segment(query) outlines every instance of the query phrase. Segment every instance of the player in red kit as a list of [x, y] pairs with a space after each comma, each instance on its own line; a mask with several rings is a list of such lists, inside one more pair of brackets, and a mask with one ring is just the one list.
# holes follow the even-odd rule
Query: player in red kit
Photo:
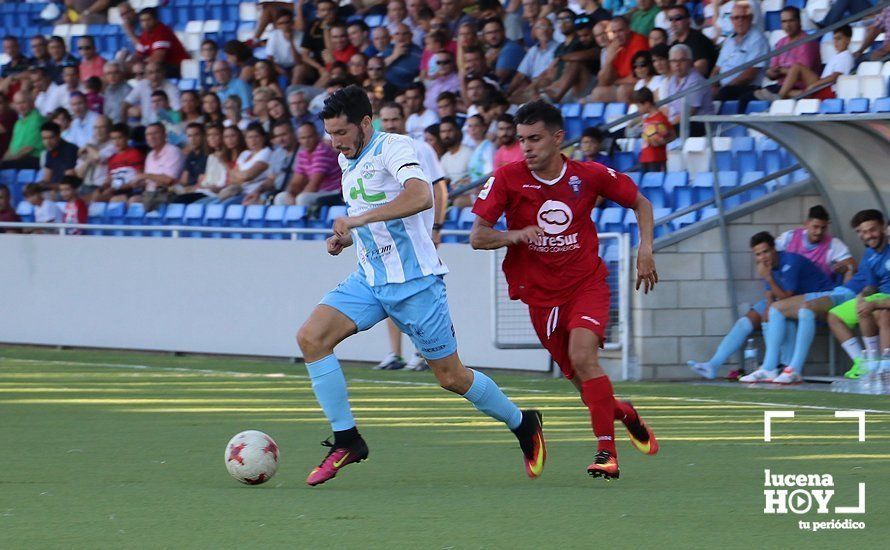
[[[598, 446], [594, 462], [587, 467], [592, 477], [619, 478], [619, 471], [614, 436], [614, 420], [622, 420], [635, 447], [646, 454], [654, 455], [658, 450], [657, 440], [631, 404], [614, 398], [611, 382], [598, 363], [598, 349], [603, 346], [609, 316], [610, 292], [606, 279], [608, 270], [598, 254], [598, 236], [590, 214], [601, 196], [635, 211], [640, 233], [636, 288], [648, 292], [658, 281], [653, 255], [653, 208], [629, 177], [597, 163], [585, 163], [569, 160], [559, 152], [565, 136], [560, 110], [542, 100], [523, 105], [516, 114], [518, 137], [525, 160], [508, 164], [497, 170], [482, 189], [473, 208], [477, 216], [471, 235], [471, 244], [476, 250], [509, 247], [503, 265], [511, 299], [519, 299], [528, 305], [532, 323], [540, 340], [569, 380], [578, 388], [589, 411]], [[507, 232], [493, 227], [502, 214], [506, 214]]]

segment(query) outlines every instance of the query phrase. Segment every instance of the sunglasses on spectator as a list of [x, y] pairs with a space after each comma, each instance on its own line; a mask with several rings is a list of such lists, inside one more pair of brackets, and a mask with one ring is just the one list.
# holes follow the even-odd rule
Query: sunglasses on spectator
[[88, 50], [92, 50], [94, 48], [91, 46], [78, 46], [77, 50], [78, 49], [80, 51]]
[[633, 65], [634, 68], [643, 68], [648, 67], [648, 65], [644, 63], [638, 63]]
[[680, 15], [681, 16], [676, 16], [670, 17], [667, 19], [671, 22], [676, 22], [688, 19], [688, 16]]
[[439, 65], [449, 65], [451, 64], [451, 60], [449, 59], [437, 59], [436, 62]]
[[742, 20], [752, 17], [749, 15], [734, 15], [729, 18], [732, 20]]

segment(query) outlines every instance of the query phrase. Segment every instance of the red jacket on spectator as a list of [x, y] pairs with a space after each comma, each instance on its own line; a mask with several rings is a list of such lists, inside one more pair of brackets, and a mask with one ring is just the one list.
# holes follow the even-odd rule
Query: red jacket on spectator
[[649, 51], [648, 39], [640, 34], [630, 32], [630, 36], [624, 48], [615, 57], [612, 65], [616, 72], [617, 78], [621, 79], [632, 75], [632, 60], [638, 51]]
[[178, 67], [183, 61], [190, 58], [184, 47], [170, 27], [159, 22], [149, 31], [143, 31], [139, 37], [139, 42], [137, 45], [137, 53], [143, 57], [148, 59], [155, 51], [166, 51], [164, 60], [164, 64]]

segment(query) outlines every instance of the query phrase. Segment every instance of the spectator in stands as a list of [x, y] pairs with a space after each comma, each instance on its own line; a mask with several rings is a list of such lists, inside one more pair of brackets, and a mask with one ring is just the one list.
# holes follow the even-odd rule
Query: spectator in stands
[[65, 3], [68, 9], [63, 16], [61, 23], [78, 23], [92, 25], [99, 25], [107, 23], [107, 12], [110, 6], [121, 3], [114, 0], [66, 0]]
[[5, 36], [2, 42], [3, 52], [7, 58], [7, 62], [0, 66], [0, 91], [7, 93], [14, 93], [18, 90], [20, 85], [17, 81], [19, 76], [32, 65], [33, 61], [22, 53], [17, 38], [10, 36]]
[[507, 96], [515, 103], [520, 103], [522, 99], [530, 99], [536, 91], [551, 83], [549, 69], [553, 63], [555, 53], [559, 45], [553, 38], [553, 25], [547, 17], [540, 17], [535, 23], [532, 32], [536, 41], [526, 53], [506, 91]]
[[633, 74], [636, 79], [634, 90], [644, 88], [648, 88], [653, 92], [656, 102], [667, 97], [666, 93], [667, 89], [667, 78], [657, 73], [654, 66], [651, 51], [641, 51], [636, 54], [632, 60]]
[[258, 123], [250, 123], [244, 133], [246, 148], [238, 156], [233, 167], [228, 169], [226, 190], [219, 197], [219, 202], [226, 204], [240, 204], [249, 196], [259, 189], [268, 176], [271, 156], [271, 150], [267, 145], [267, 137], [262, 125]]
[[490, 71], [482, 48], [477, 46], [471, 46], [463, 49], [463, 73], [467, 78], [476, 77], [482, 78], [486, 85], [493, 88], [498, 88], [499, 84], [496, 78]]
[[328, 69], [333, 62], [348, 63], [349, 59], [359, 51], [349, 42], [347, 32], [347, 24], [340, 22], [336, 22], [327, 30], [326, 37], [326, 46], [322, 54]]
[[180, 64], [190, 57], [172, 29], [158, 20], [157, 11], [153, 8], [146, 8], [139, 12], [139, 23], [142, 32], [138, 37], [130, 21], [124, 20], [122, 24], [122, 28], [135, 47], [137, 57], [156, 64], [165, 69], [165, 76], [169, 78], [180, 78]]
[[370, 38], [371, 31], [367, 24], [362, 20], [357, 20], [350, 23], [347, 29], [347, 35], [350, 43], [358, 52], [362, 53], [369, 58], [374, 56], [380, 53], [372, 43]]
[[[751, 14], [751, 25], [762, 33], [764, 29], [764, 20], [761, 8], [761, 2], [745, 0], [717, 0], [704, 7], [704, 12], [707, 25], [709, 17], [712, 26], [704, 30], [705, 34], [713, 39], [716, 43], [721, 44], [729, 37], [738, 32], [735, 28], [732, 17], [732, 12], [738, 4], [743, 3], [748, 5], [747, 9]], [[717, 14], [713, 15], [716, 8]]]
[[[521, 0], [521, 13], [522, 21], [521, 25], [522, 33], [522, 37], [521, 42], [524, 47], [530, 48], [539, 42], [534, 35], [534, 27], [538, 20], [542, 18], [542, 4], [537, 0]], [[548, 19], [550, 25], [552, 30], [552, 22]]]
[[288, 107], [293, 119], [293, 126], [297, 128], [304, 123], [309, 123], [314, 124], [319, 132], [323, 131], [318, 122], [318, 117], [308, 111], [309, 103], [304, 92], [294, 92], [288, 95]]
[[692, 19], [689, 10], [685, 4], [679, 3], [668, 8], [668, 17], [673, 38], [672, 44], [683, 44], [691, 49], [694, 68], [703, 76], [710, 75], [718, 56], [718, 51], [714, 43], [699, 30], [692, 28]]
[[183, 169], [184, 157], [179, 148], [167, 142], [165, 127], [160, 123], [152, 123], [147, 126], [145, 133], [146, 142], [150, 150], [145, 159], [145, 172], [136, 175], [133, 180], [136, 187], [136, 194], [129, 200], [132, 202], [141, 200], [147, 212], [151, 212], [169, 201], [169, 192], [172, 186], [179, 181]]
[[104, 110], [104, 97], [102, 93], [103, 84], [101, 78], [93, 76], [89, 78], [85, 83], [86, 92], [84, 93], [87, 107], [90, 111], [99, 114], [103, 114]]
[[473, 23], [473, 18], [463, 11], [464, 3], [460, 0], [441, 0], [439, 12], [448, 25], [451, 36], [456, 35], [460, 26], [465, 23]]
[[[796, 64], [807, 68], [815, 74], [819, 69], [821, 65], [819, 45], [818, 41], [809, 41], [771, 58], [769, 66], [765, 73], [767, 78], [778, 81], [777, 83], [754, 92], [754, 96], [760, 99], [773, 100], [779, 98], [778, 93], [783, 86], [787, 74]], [[774, 48], [779, 49], [806, 36], [801, 27], [800, 10], [792, 6], [787, 6], [780, 12], [782, 29], [787, 34], [779, 40]]]
[[[21, 220], [11, 202], [11, 194], [7, 185], [0, 183], [0, 222], [20, 222]], [[10, 232], [11, 233], [16, 233], [19, 231], [15, 229], [10, 229], [0, 228], [0, 233]]]
[[252, 93], [253, 97], [253, 103], [252, 120], [261, 124], [265, 130], [271, 127], [271, 123], [268, 111], [268, 102], [273, 96], [273, 92], [268, 88], [255, 88]]
[[253, 84], [254, 90], [262, 88], [267, 90], [274, 96], [282, 97], [284, 93], [278, 83], [278, 74], [274, 64], [266, 60], [258, 60], [254, 67], [254, 80]]
[[86, 82], [91, 77], [99, 77], [103, 76], [103, 68], [105, 64], [105, 59], [100, 56], [96, 50], [96, 45], [93, 36], [88, 35], [79, 38], [77, 42], [77, 47], [79, 55], [81, 55], [81, 61], [79, 67], [80, 77], [82, 82]]
[[392, 37], [386, 26], [381, 26], [373, 29], [371, 34], [372, 38], [372, 47], [375, 51], [374, 56], [379, 56], [383, 54], [391, 43]]
[[[422, 30], [418, 27], [417, 22], [412, 20], [408, 15], [406, 4], [401, 0], [391, 0], [387, 3], [386, 10], [386, 16], [384, 24], [392, 35], [395, 35], [399, 25], [402, 24], [406, 25], [414, 41], [414, 35], [422, 33]], [[422, 35], [419, 42], [415, 43], [419, 48], [422, 43]]]
[[601, 150], [604, 135], [597, 127], [589, 127], [584, 129], [578, 147], [574, 152], [572, 159], [583, 162], [596, 162], [604, 165], [608, 167], [614, 167], [612, 159]]
[[204, 193], [196, 192], [207, 169], [208, 150], [205, 138], [205, 128], [201, 123], [192, 122], [186, 127], [187, 153], [184, 160], [182, 173], [176, 187], [177, 195], [171, 202], [188, 204], [207, 197]]
[[[419, 68], [421, 49], [411, 41], [412, 34], [408, 25], [401, 23], [394, 28], [392, 45], [380, 55], [384, 58], [386, 68], [385, 75], [386, 81], [398, 89], [406, 89], [419, 74]], [[391, 5], [398, 2], [390, 2]]]
[[629, 29], [633, 32], [643, 36], [648, 36], [649, 32], [655, 27], [655, 18], [660, 13], [661, 9], [655, 4], [654, 0], [636, 0], [636, 6], [630, 13]]
[[225, 114], [224, 126], [228, 127], [235, 126], [241, 130], [245, 130], [252, 120], [243, 117], [244, 113], [240, 98], [236, 95], [232, 95], [225, 100], [223, 107], [223, 111]]
[[222, 111], [222, 106], [218, 94], [211, 92], [205, 92], [201, 98], [201, 112], [206, 124], [222, 124], [225, 119], [225, 116]]
[[39, 165], [39, 157], [43, 150], [43, 146], [40, 133], [40, 129], [44, 122], [44, 118], [35, 108], [32, 98], [28, 92], [17, 92], [13, 97], [13, 107], [19, 117], [13, 128], [10, 145], [0, 161], [0, 169], [37, 169]]
[[667, 154], [667, 149], [666, 145], [676, 137], [674, 130], [664, 113], [657, 109], [652, 91], [647, 88], [642, 88], [632, 93], [631, 100], [637, 107], [642, 119], [642, 134], [643, 144], [639, 160], [643, 172], [662, 172], [666, 170]]
[[469, 162], [473, 151], [462, 143], [462, 131], [455, 119], [446, 118], [439, 122], [439, 134], [445, 151], [440, 158], [441, 165], [446, 176], [449, 180], [449, 189], [469, 182]]
[[[63, 214], [54, 201], [44, 198], [44, 191], [40, 185], [35, 183], [32, 183], [25, 186], [23, 190], [24, 199], [34, 207], [34, 221], [37, 223], [62, 223], [63, 219]], [[25, 230], [25, 232], [33, 233], [45, 232], [38, 230]]]
[[213, 63], [219, 59], [219, 48], [215, 41], [210, 39], [206, 39], [201, 43], [199, 65], [199, 80], [198, 84], [201, 91], [207, 91], [217, 84], [212, 71]]
[[367, 68], [368, 59], [366, 55], [362, 53], [357, 53], [350, 57], [348, 64], [348, 74], [353, 83], [361, 87], [368, 77]]
[[484, 20], [482, 34], [486, 49], [485, 55], [488, 66], [493, 68], [495, 76], [501, 86], [509, 85], [525, 54], [524, 48], [518, 43], [506, 38], [504, 24], [500, 19]]
[[442, 94], [447, 92], [453, 94], [460, 92], [460, 79], [456, 71], [456, 66], [454, 56], [448, 51], [443, 50], [436, 53], [433, 59], [437, 69], [435, 74], [428, 84], [425, 95], [424, 105], [427, 110], [436, 112], [438, 107], [438, 99]]
[[435, 124], [428, 127], [424, 130], [424, 141], [434, 149], [439, 157], [441, 163], [441, 157], [445, 154], [446, 150], [441, 138], [439, 130], [440, 124]]
[[71, 99], [75, 93], [85, 93], [86, 89], [81, 82], [78, 65], [63, 67], [62, 73], [63, 83], [53, 88], [56, 94], [55, 103], [57, 107], [62, 107], [70, 111], [71, 107]]
[[650, 50], [657, 45], [663, 44], [668, 45], [670, 44], [668, 32], [662, 28], [656, 27], [651, 30], [648, 35], [648, 39], [649, 45]]
[[[63, 213], [62, 222], [68, 224], [86, 224], [88, 220], [88, 209], [86, 203], [80, 196], [79, 189], [82, 185], [81, 179], [74, 175], [65, 175], [59, 183], [59, 193], [61, 198], [66, 204]], [[80, 229], [68, 229], [65, 234], [74, 235], [79, 235], [83, 233]]]
[[71, 124], [72, 119], [68, 110], [63, 107], [59, 107], [48, 116], [47, 119], [58, 124], [61, 129], [63, 134], [67, 131]]
[[824, 18], [820, 21], [814, 23], [819, 27], [827, 27], [841, 20], [850, 15], [861, 12], [875, 5], [872, 0], [835, 0], [830, 3], [830, 9]]
[[10, 103], [8, 97], [4, 94], [0, 92], [0, 158], [3, 158], [7, 151], [11, 141], [13, 129], [18, 118], [18, 114], [14, 110], [10, 108]]
[[476, 182], [481, 180], [490, 174], [494, 171], [494, 156], [496, 148], [495, 144], [486, 138], [486, 132], [488, 127], [481, 115], [474, 115], [468, 119], [464, 127], [468, 138], [477, 144], [472, 149], [472, 155], [468, 164], [468, 173], [470, 182]]
[[285, 15], [293, 19], [296, 4], [298, 10], [302, 10], [305, 0], [295, 3], [276, 0], [257, 0], [259, 15], [254, 33], [253, 41], [258, 42], [269, 24], [274, 22], [277, 29], [277, 23], [280, 18]]
[[604, 8], [609, 11], [615, 16], [622, 16], [631, 12], [637, 5], [637, 0], [604, 0], [603, 5]]
[[145, 74], [146, 78], [139, 82], [124, 99], [124, 109], [130, 119], [145, 125], [155, 122], [158, 118], [157, 114], [152, 106], [152, 93], [159, 90], [165, 92], [172, 108], [180, 109], [179, 96], [179, 91], [175, 84], [165, 78], [165, 70], [159, 63], [151, 62], [146, 65]]
[[497, 122], [496, 144], [498, 146], [494, 154], [493, 161], [495, 171], [496, 170], [507, 164], [520, 161], [524, 159], [521, 147], [516, 137], [516, 124], [513, 116], [505, 113], [498, 117]]
[[104, 186], [108, 175], [108, 163], [112, 155], [116, 154], [116, 149], [110, 135], [112, 123], [108, 116], [100, 115], [94, 123], [92, 139], [88, 144], [79, 151], [77, 163], [74, 168], [74, 174], [84, 182], [78, 191], [92, 202], [95, 193]]
[[126, 124], [119, 123], [112, 126], [110, 136], [115, 151], [108, 160], [108, 174], [104, 185], [96, 195], [95, 200], [105, 202], [126, 202], [135, 192], [135, 177], [144, 171], [145, 155], [140, 150], [130, 145], [129, 140], [130, 130]]
[[275, 64], [287, 71], [291, 70], [301, 58], [300, 51], [300, 34], [295, 28], [295, 23], [293, 14], [283, 9], [276, 15], [273, 30], [269, 32], [265, 47], [267, 54]]
[[252, 108], [252, 95], [250, 87], [247, 83], [237, 77], [233, 78], [231, 69], [228, 63], [224, 61], [217, 61], [213, 67], [214, 76], [218, 83], [216, 87], [212, 88], [220, 100], [224, 102], [231, 96], [237, 96], [243, 109], [248, 109]]
[[57, 108], [61, 106], [60, 100], [61, 96], [59, 89], [63, 86], [55, 84], [52, 80], [49, 69], [42, 67], [36, 67], [29, 71], [32, 81], [32, 93], [35, 94], [35, 106], [42, 115], [47, 116]]
[[326, 47], [326, 38], [332, 25], [338, 21], [337, 10], [338, 4], [332, 0], [319, 0], [316, 4], [316, 18], [310, 22], [308, 26], [303, 29], [302, 48], [302, 56], [304, 64], [307, 64], [320, 74], [323, 70], [325, 63], [322, 54]]
[[605, 102], [617, 101], [627, 102], [635, 82], [632, 69], [632, 59], [640, 51], [648, 51], [648, 40], [643, 36], [630, 31], [627, 21], [622, 17], [615, 17], [609, 23], [609, 44], [604, 62], [597, 77], [597, 85], [591, 95], [592, 101]]
[[[881, 47], [877, 48], [870, 54], [869, 59], [873, 61], [877, 61], [884, 60], [890, 53], [890, 5], [879, 13], [873, 22], [868, 28], [863, 41], [858, 50], [854, 53], [854, 57], [858, 59], [863, 56], [868, 49], [883, 32], [884, 38]], [[831, 15], [830, 12], [826, 19], [827, 21]], [[824, 20], [822, 25], [827, 26]], [[839, 0], [835, 5], [840, 4]]]
[[446, 117], [453, 117], [457, 118], [459, 122], [463, 123], [466, 118], [466, 116], [458, 111], [458, 98], [455, 92], [446, 91], [439, 94], [436, 99], [436, 112], [440, 120]]
[[[473, 71], [466, 66], [465, 55], [468, 50], [478, 49], [481, 53], [482, 43], [477, 32], [477, 28], [474, 21], [468, 20], [459, 25], [457, 40], [457, 53], [458, 71], [462, 74], [473, 74]], [[486, 70], [481, 73], [483, 74], [488, 71]]]
[[88, 110], [85, 95], [79, 92], [76, 92], [71, 95], [70, 103], [72, 118], [71, 124], [64, 134], [64, 139], [73, 144], [79, 149], [87, 145], [92, 140], [94, 124], [100, 115]]
[[[715, 114], [709, 86], [700, 86], [706, 81], [699, 71], [693, 68], [693, 52], [689, 46], [678, 42], [670, 50], [669, 55], [671, 70], [671, 75], [668, 81], [667, 96], [671, 96], [697, 88], [697, 90], [689, 92], [684, 98], [673, 101], [667, 105], [667, 115], [671, 124], [678, 130], [682, 118], [683, 104], [686, 103], [689, 116]], [[705, 130], [703, 122], [690, 122], [689, 135], [694, 136], [703, 136]]]
[[45, 36], [39, 34], [31, 37], [29, 40], [31, 57], [32, 57], [32, 67], [51, 67], [52, 63], [52, 59], [47, 48], [48, 42]]
[[787, 72], [782, 86], [778, 92], [778, 98], [784, 99], [806, 94], [813, 98], [826, 99], [835, 97], [835, 84], [840, 75], [850, 75], [855, 65], [855, 60], [849, 49], [852, 36], [852, 28], [847, 24], [833, 31], [833, 42], [836, 54], [827, 61], [820, 75], [804, 65], [798, 64], [792, 66]]
[[[769, 53], [769, 44], [763, 33], [752, 27], [752, 17], [751, 5], [746, 1], [736, 1], [732, 9], [731, 21], [735, 32], [723, 43], [712, 76], [734, 69]], [[724, 77], [720, 80], [720, 88], [715, 97], [718, 101], [740, 100], [740, 112], [747, 106], [747, 98], [760, 87], [766, 62], [762, 61], [740, 72]]]
[[291, 117], [288, 111], [287, 103], [280, 97], [273, 97], [268, 101], [267, 106], [270, 121], [273, 126], [277, 123], [282, 122], [286, 122], [291, 123]]
[[52, 36], [47, 43], [47, 47], [50, 57], [48, 65], [53, 81], [57, 84], [63, 83], [62, 74], [62, 69], [67, 66], [71, 66], [78, 65], [79, 60], [67, 51], [67, 47], [63, 38], [56, 36]]
[[156, 90], [152, 95], [152, 108], [156, 116], [156, 120], [150, 122], [159, 122], [165, 127], [167, 142], [180, 148], [185, 140], [184, 129], [180, 112], [173, 110], [170, 106], [169, 99], [166, 93], [161, 90]]
[[444, 31], [435, 31], [427, 34], [425, 38], [421, 54], [419, 80], [425, 81], [430, 79], [432, 75], [434, 75], [438, 69], [433, 58], [437, 52], [445, 50], [449, 40]]
[[294, 168], [294, 172], [284, 196], [276, 199], [277, 204], [294, 204], [306, 206], [312, 206], [321, 201], [335, 199], [342, 193], [340, 182], [342, 172], [339, 167], [338, 154], [326, 141], [321, 140], [314, 124], [304, 123], [297, 129], [297, 136], [299, 143], [299, 150]]
[[[192, 202], [209, 203], [214, 202], [217, 198], [219, 193], [225, 188], [228, 168], [223, 156], [223, 128], [221, 124], [210, 123], [205, 126], [205, 136], [207, 155], [205, 172], [199, 176], [195, 187], [192, 192], [200, 196]], [[185, 195], [188, 199], [192, 198]]]
[[408, 135], [415, 139], [422, 139], [423, 132], [426, 127], [439, 121], [436, 111], [425, 107], [425, 101], [426, 89], [423, 83], [418, 81], [410, 84], [405, 91], [406, 109], [409, 114], [407, 118], [406, 126]]
[[181, 92], [180, 99], [180, 124], [187, 125], [195, 122], [204, 124], [204, 119], [201, 112], [200, 98], [197, 91], [191, 90]]
[[244, 203], [262, 204], [270, 196], [276, 197], [285, 191], [292, 178], [299, 149], [293, 126], [290, 121], [282, 120], [273, 124], [271, 131], [273, 147], [270, 159], [270, 168], [266, 180], [260, 187], [260, 192], [246, 198]]
[[133, 62], [130, 66], [130, 73], [133, 77], [127, 80], [128, 85], [132, 88], [136, 87], [145, 77], [145, 63], [138, 60]]
[[55, 122], [45, 122], [40, 129], [40, 134], [44, 149], [41, 155], [39, 164], [41, 172], [40, 182], [45, 189], [56, 190], [63, 177], [74, 169], [78, 156], [78, 146], [63, 139], [60, 127]]

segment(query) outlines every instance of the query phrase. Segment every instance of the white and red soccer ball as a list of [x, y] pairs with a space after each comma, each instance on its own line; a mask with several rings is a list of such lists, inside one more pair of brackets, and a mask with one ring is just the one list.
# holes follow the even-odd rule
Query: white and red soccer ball
[[280, 455], [278, 446], [272, 438], [263, 432], [255, 430], [248, 430], [237, 434], [229, 442], [225, 451], [225, 462], [227, 470], [234, 478], [243, 483], [251, 485], [261, 484], [272, 478], [278, 469]]

